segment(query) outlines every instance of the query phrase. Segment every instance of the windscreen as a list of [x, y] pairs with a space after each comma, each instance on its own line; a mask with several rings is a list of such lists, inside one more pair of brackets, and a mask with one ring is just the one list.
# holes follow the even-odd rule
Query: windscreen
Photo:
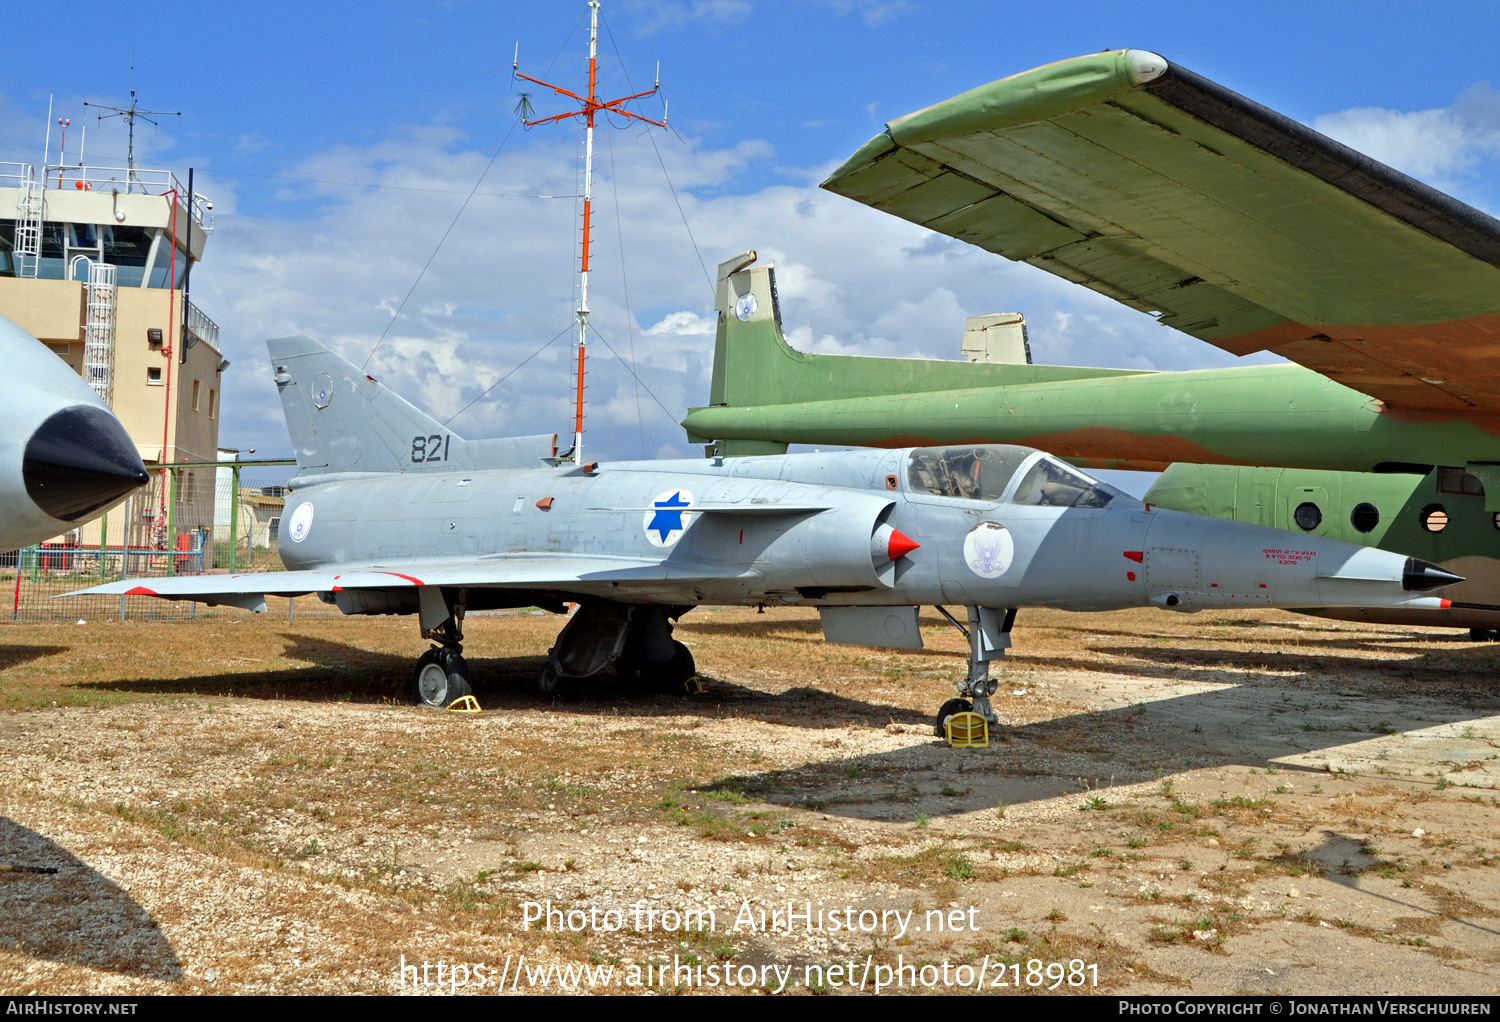
[[1104, 507], [1112, 499], [1113, 493], [1103, 485], [1062, 463], [1044, 456], [1033, 465], [1020, 482], [1012, 499], [1013, 504], [1094, 508]]

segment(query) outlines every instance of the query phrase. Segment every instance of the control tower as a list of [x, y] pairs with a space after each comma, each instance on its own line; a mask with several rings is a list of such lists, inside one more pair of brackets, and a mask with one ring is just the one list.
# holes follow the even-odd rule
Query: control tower
[[[191, 274], [213, 229], [212, 204], [170, 172], [139, 167], [52, 166], [0, 163], [0, 312], [38, 338], [87, 380], [125, 427], [146, 466], [216, 461], [224, 361], [218, 347], [218, 326], [189, 300]], [[202, 485], [194, 488], [187, 469], [172, 488], [154, 471], [150, 500], [140, 493], [132, 501], [130, 541], [149, 548], [168, 545], [168, 521], [196, 520], [197, 515], [175, 515], [201, 489], [212, 521], [212, 469], [204, 468]], [[70, 542], [91, 545], [98, 538], [77, 534]]]

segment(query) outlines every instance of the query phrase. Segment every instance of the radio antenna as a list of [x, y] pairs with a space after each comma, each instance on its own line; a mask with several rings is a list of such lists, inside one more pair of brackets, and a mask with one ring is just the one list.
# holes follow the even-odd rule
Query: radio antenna
[[[181, 111], [166, 111], [144, 110], [140, 108], [134, 82], [135, 69], [132, 62], [131, 78], [130, 103], [128, 107], [121, 107], [85, 102], [83, 106], [112, 112], [99, 114], [98, 118], [102, 123], [103, 119], [118, 117], [124, 119], [128, 127], [127, 170], [127, 192], [135, 184], [139, 184], [134, 157], [134, 130], [136, 121], [141, 120], [159, 128], [158, 122], [152, 118], [167, 116], [181, 116]], [[142, 185], [142, 192], [146, 190]]]
[[583, 464], [584, 381], [589, 309], [588, 293], [591, 223], [593, 144], [595, 117], [600, 112], [622, 115], [627, 122], [638, 121], [663, 128], [665, 124], [624, 109], [623, 103], [654, 95], [660, 90], [659, 77], [652, 89], [607, 101], [596, 97], [599, 0], [589, 0], [591, 20], [587, 93], [581, 96], [565, 88], [519, 72], [518, 45], [513, 66], [513, 76], [574, 100], [580, 106], [567, 112], [532, 120], [525, 119], [530, 107], [529, 97], [524, 95], [517, 109], [526, 128], [582, 116], [586, 127], [585, 138], [582, 245], [579, 275], [579, 303], [576, 314], [577, 324], [573, 462]]

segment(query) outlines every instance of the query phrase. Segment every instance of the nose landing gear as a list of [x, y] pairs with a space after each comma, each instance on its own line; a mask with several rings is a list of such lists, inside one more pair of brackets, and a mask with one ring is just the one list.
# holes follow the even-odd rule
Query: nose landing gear
[[938, 737], [946, 737], [944, 724], [954, 713], [972, 711], [982, 715], [993, 729], [999, 722], [988, 698], [996, 691], [998, 683], [988, 675], [990, 660], [999, 660], [1010, 645], [1010, 634], [1016, 615], [1015, 608], [1000, 610], [974, 606], [967, 607], [968, 627], [961, 623], [942, 606], [937, 608], [969, 641], [969, 657], [967, 677], [957, 685], [960, 698], [951, 699], [944, 703], [936, 717], [935, 730]]

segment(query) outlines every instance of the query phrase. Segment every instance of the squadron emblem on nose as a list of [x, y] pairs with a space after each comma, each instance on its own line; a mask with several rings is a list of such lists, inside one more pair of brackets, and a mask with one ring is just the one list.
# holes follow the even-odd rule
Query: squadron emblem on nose
[[969, 533], [965, 540], [963, 548], [965, 563], [976, 574], [984, 578], [995, 578], [1005, 573], [1011, 565], [1014, 554], [1014, 541], [1009, 531], [1001, 524], [987, 521], [981, 523]]

